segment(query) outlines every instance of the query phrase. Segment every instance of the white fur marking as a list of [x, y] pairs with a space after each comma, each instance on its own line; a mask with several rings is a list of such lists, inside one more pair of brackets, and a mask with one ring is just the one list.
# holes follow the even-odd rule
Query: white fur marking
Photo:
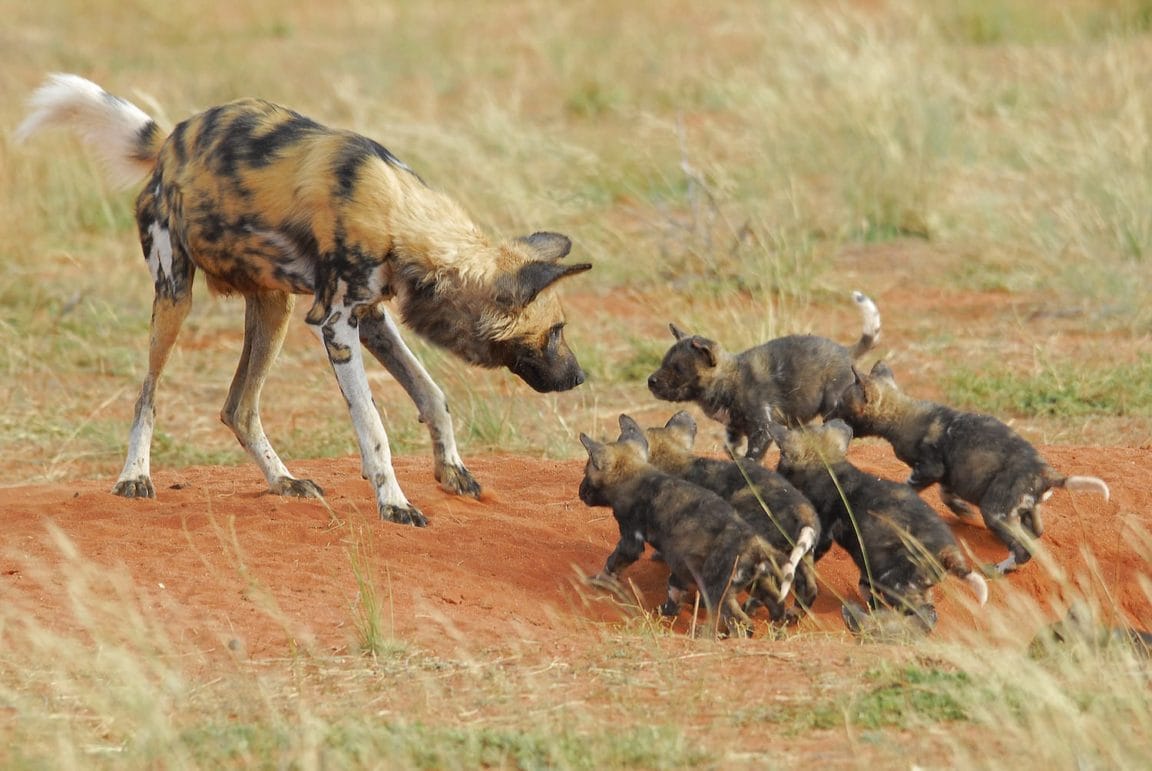
[[862, 318], [862, 334], [870, 337], [874, 340], [878, 339], [881, 331], [881, 320], [877, 306], [869, 297], [858, 291], [853, 291], [852, 298], [859, 307]]
[[147, 260], [148, 266], [153, 278], [154, 283], [160, 284], [161, 280], [172, 276], [172, 261], [173, 257], [170, 233], [167, 229], [160, 226], [156, 221], [149, 226], [149, 234], [152, 240], [152, 248]]
[[1074, 491], [1098, 492], [1104, 497], [1105, 501], [1110, 500], [1110, 491], [1108, 485], [1102, 480], [1096, 477], [1082, 476], [1071, 476], [1066, 479], [1064, 484], [1065, 488]]
[[989, 590], [986, 580], [978, 573], [973, 571], [964, 577], [964, 581], [970, 586], [976, 595], [980, 606], [984, 606], [987, 602], [989, 594]]

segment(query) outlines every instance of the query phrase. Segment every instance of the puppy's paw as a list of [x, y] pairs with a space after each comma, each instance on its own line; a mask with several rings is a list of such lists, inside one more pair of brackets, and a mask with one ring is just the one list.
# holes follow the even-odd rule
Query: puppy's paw
[[121, 479], [113, 486], [113, 493], [119, 496], [129, 498], [156, 498], [156, 493], [152, 481], [149, 476], [144, 475], [130, 479]]

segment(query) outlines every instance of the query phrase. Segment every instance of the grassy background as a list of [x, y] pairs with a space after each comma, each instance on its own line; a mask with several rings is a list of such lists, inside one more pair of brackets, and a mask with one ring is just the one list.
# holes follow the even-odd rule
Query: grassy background
[[[28, 95], [48, 71], [81, 73], [169, 122], [230, 98], [256, 94], [377, 138], [496, 233], [564, 230], [596, 269], [569, 285], [569, 339], [590, 372], [590, 382], [573, 393], [529, 398], [505, 373], [467, 371], [436, 350], [416, 345], [452, 401], [465, 456], [495, 448], [557, 456], [578, 456], [577, 431], [608, 433], [619, 410], [657, 410], [642, 384], [669, 342], [663, 325], [672, 317], [737, 349], [794, 330], [845, 338], [855, 326], [846, 293], [861, 287], [881, 302], [888, 352], [909, 388], [1011, 419], [1036, 440], [1147, 445], [1152, 435], [1152, 306], [1148, 301], [1152, 235], [1152, 3], [1142, 0], [883, 2], [608, 0], [478, 2], [239, 0], [185, 3], [0, 2], [0, 456], [6, 484], [116, 474], [122, 461], [133, 402], [143, 373], [151, 291], [131, 223], [132, 194], [110, 189], [79, 144], [58, 134], [17, 149], [9, 139]], [[643, 629], [608, 640], [584, 662], [598, 692], [625, 694], [599, 713], [570, 702], [567, 681], [550, 672], [419, 658], [402, 646], [352, 660], [292, 659], [196, 681], [160, 652], [168, 643], [121, 593], [91, 577], [76, 601], [92, 625], [76, 639], [55, 637], [1, 612], [0, 716], [31, 716], [4, 723], [15, 766], [170, 765], [389, 765], [421, 767], [662, 767], [736, 761], [682, 725], [679, 705], [706, 702], [707, 672], [688, 680], [664, 641]], [[902, 665], [868, 662], [869, 677], [828, 682], [776, 709], [750, 704], [702, 722], [709, 731], [772, 730], [791, 736], [836, 725], [881, 747], [885, 730], [918, 732], [976, 766], [987, 740], [1038, 764], [1122, 766], [1147, 760], [1149, 694], [1125, 658], [1042, 666], [1020, 658], [975, 660], [965, 651], [933, 649]], [[244, 462], [216, 415], [241, 346], [239, 304], [210, 297], [202, 286], [161, 390], [155, 465]], [[347, 414], [317, 341], [297, 323], [267, 389], [265, 425], [286, 459], [356, 452]], [[425, 452], [428, 441], [407, 400], [377, 367], [371, 374], [396, 452]], [[652, 716], [650, 730], [619, 722], [630, 689], [669, 688], [669, 712]], [[400, 684], [411, 685], [405, 719], [365, 709]], [[498, 719], [437, 722], [439, 715], [489, 714], [516, 703]], [[649, 665], [623, 676], [611, 662], [623, 658]]]
[[[211, 104], [253, 93], [286, 103], [327, 122], [368, 132], [463, 203], [484, 226], [506, 236], [548, 227], [570, 233], [596, 270], [572, 283], [570, 338], [592, 377], [578, 392], [524, 401], [525, 390], [503, 373], [464, 372], [436, 350], [423, 353], [456, 407], [465, 453], [497, 447], [562, 456], [579, 454], [573, 431], [610, 427], [617, 411], [651, 404], [642, 383], [668, 342], [664, 324], [672, 317], [737, 349], [794, 330], [845, 338], [856, 324], [844, 309], [846, 293], [859, 285], [880, 300], [892, 353], [925, 394], [1019, 420], [1040, 440], [1144, 444], [1150, 421], [1147, 279], [1152, 226], [1149, 3], [1123, 0], [1072, 3], [955, 1], [947, 3], [730, 2], [714, 7], [682, 2], [506, 4], [337, 2], [330, 6], [256, 0], [173, 8], [134, 3], [96, 12], [82, 3], [48, 0], [37, 4], [8, 3], [0, 39], [0, 126], [15, 127], [28, 94], [50, 70], [82, 73], [171, 123]], [[0, 132], [0, 421], [0, 451], [14, 467], [12, 481], [116, 473], [143, 364], [151, 292], [131, 223], [132, 193], [109, 190], [89, 156], [68, 137], [53, 134], [18, 149]], [[202, 289], [161, 393], [156, 463], [240, 462], [243, 456], [216, 418], [240, 344], [238, 303], [211, 298]], [[340, 398], [314, 339], [297, 326], [268, 390], [266, 425], [286, 458], [356, 451]], [[965, 331], [944, 313], [914, 329], [900, 327], [902, 299], [917, 292], [1006, 294], [1048, 310], [1048, 315]], [[428, 442], [405, 398], [377, 371], [381, 407], [398, 451], [422, 451]], [[1002, 336], [1029, 350], [1019, 366], [1003, 367]], [[1092, 381], [1070, 387], [1053, 383], [1089, 370]], [[1071, 347], [1065, 332], [1089, 338]]]

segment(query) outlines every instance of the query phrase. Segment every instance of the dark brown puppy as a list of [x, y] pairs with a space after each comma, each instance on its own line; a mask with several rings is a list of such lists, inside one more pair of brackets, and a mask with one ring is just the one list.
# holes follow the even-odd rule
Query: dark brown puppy
[[619, 525], [620, 539], [607, 561], [600, 577], [615, 579], [621, 570], [639, 559], [647, 542], [659, 551], [670, 569], [668, 609], [678, 609], [681, 595], [694, 586], [698, 587], [710, 612], [719, 614], [718, 630], [732, 634], [749, 634], [753, 624], [738, 602], [738, 595], [745, 590], [755, 591], [758, 600], [767, 605], [774, 620], [783, 617], [783, 607], [779, 594], [779, 574], [787, 558], [762, 539], [716, 494], [655, 469], [647, 461], [647, 443], [643, 432], [631, 417], [620, 415], [621, 435], [615, 443], [600, 443], [581, 433], [580, 438], [589, 455], [578, 495], [588, 506], [610, 506]]
[[649, 389], [656, 398], [674, 402], [694, 402], [710, 417], [726, 425], [729, 443], [734, 449], [747, 437], [746, 457], [759, 462], [772, 442], [767, 427], [772, 421], [795, 427], [829, 415], [838, 405], [841, 393], [853, 383], [852, 362], [873, 347], [880, 334], [880, 316], [873, 301], [858, 291], [852, 295], [864, 318], [860, 340], [850, 349], [824, 337], [805, 335], [784, 336], [737, 354], [729, 354], [716, 341], [689, 335], [670, 324], [676, 342], [667, 352], [659, 369], [648, 378]]
[[1108, 485], [1096, 477], [1062, 475], [1050, 467], [1031, 444], [1001, 421], [991, 416], [964, 412], [936, 403], [912, 398], [898, 388], [890, 368], [883, 362], [876, 362], [869, 375], [856, 374], [855, 384], [846, 391], [838, 413], [860, 436], [880, 436], [890, 442], [897, 457], [913, 468], [907, 483], [919, 491], [939, 482], [942, 498], [952, 511], [965, 518], [974, 514], [969, 503], [978, 505], [985, 523], [1010, 550], [1010, 556], [996, 566], [1001, 573], [1008, 572], [1032, 558], [1029, 541], [1043, 534], [1040, 504], [1049, 498], [1054, 487], [1096, 491], [1109, 498]]
[[688, 412], [677, 412], [662, 428], [647, 428], [646, 435], [649, 447], [648, 462], [661, 470], [712, 491], [724, 498], [757, 533], [776, 548], [790, 555], [783, 574], [782, 597], [786, 596], [789, 586], [794, 584], [796, 598], [804, 607], [810, 607], [818, 592], [812, 561], [803, 559], [817, 544], [821, 530], [817, 513], [805, 496], [779, 474], [749, 460], [734, 461], [697, 456], [692, 453], [697, 430], [696, 422]]
[[845, 456], [853, 432], [844, 421], [834, 420], [819, 427], [790, 431], [781, 426], [773, 426], [774, 437], [780, 447], [781, 455], [778, 470], [812, 501], [835, 542], [848, 551], [860, 571], [860, 591], [873, 607], [884, 606], [918, 616], [928, 630], [935, 624], [935, 611], [931, 599], [931, 588], [947, 574], [958, 576], [971, 586], [981, 605], [987, 601], [988, 587], [983, 577], [970, 569], [947, 524], [910, 487], [863, 472], [848, 462]]

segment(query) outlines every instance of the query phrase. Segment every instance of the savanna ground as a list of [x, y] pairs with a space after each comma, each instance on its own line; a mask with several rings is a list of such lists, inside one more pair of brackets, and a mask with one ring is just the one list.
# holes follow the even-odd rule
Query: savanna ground
[[[0, 763], [7, 767], [645, 767], [698, 766], [1143, 767], [1152, 751], [1152, 708], [1145, 667], [1120, 650], [1030, 657], [1029, 640], [1080, 597], [1107, 623], [1152, 626], [1148, 577], [1152, 424], [1152, 313], [1148, 301], [1152, 219], [1152, 6], [1137, 0], [893, 2], [373, 3], [120, 4], [113, 12], [66, 0], [3, 2], [0, 35], [0, 471]], [[407, 494], [433, 521], [426, 531], [377, 522], [344, 406], [316, 339], [296, 323], [265, 393], [265, 427], [291, 467], [327, 488], [327, 503], [272, 498], [216, 416], [242, 343], [238, 303], [200, 294], [162, 385], [154, 454], [156, 501], [127, 501], [111, 496], [145, 359], [151, 286], [133, 234], [130, 193], [109, 189], [79, 143], [54, 135], [18, 149], [8, 138], [29, 92], [51, 71], [79, 72], [171, 123], [196, 109], [244, 95], [260, 95], [377, 138], [497, 234], [563, 230], [595, 269], [564, 287], [569, 339], [590, 376], [573, 392], [540, 397], [502, 372], [478, 372], [414, 343], [452, 401], [464, 458], [486, 487], [480, 502], [449, 497], [433, 483], [427, 438], [409, 401], [378, 366], [370, 373]], [[777, 635], [761, 623], [753, 640], [714, 641], [684, 614], [671, 625], [648, 612], [660, 600], [661, 565], [638, 562], [619, 597], [583, 585], [615, 541], [611, 514], [579, 503], [580, 431], [612, 438], [619, 412], [662, 423], [677, 407], [654, 402], [642, 384], [669, 343], [668, 320], [737, 349], [788, 332], [817, 332], [848, 342], [859, 332], [850, 290], [872, 294], [885, 319], [880, 350], [908, 391], [1008, 419], [1062, 470], [1107, 479], [1113, 499], [1059, 492], [1049, 504], [1043, 557], [993, 586], [990, 606], [978, 611], [954, 585], [942, 587], [937, 633], [915, 645], [861, 644], [842, 631], [838, 602], [855, 595], [855, 572], [838, 553], [820, 563], [823, 592], [811, 617]], [[851, 450], [858, 464], [899, 480], [907, 473], [884, 444], [865, 440]], [[950, 522], [978, 562], [1003, 556], [982, 526]], [[720, 453], [721, 432], [702, 419], [701, 448]]]

